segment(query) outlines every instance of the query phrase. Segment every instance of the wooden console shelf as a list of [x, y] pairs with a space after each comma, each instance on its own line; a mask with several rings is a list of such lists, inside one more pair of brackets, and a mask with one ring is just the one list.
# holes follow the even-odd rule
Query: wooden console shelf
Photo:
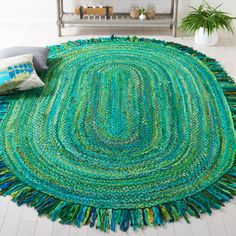
[[72, 25], [97, 27], [108, 26], [113, 27], [111, 26], [128, 27], [170, 27], [172, 30], [172, 35], [176, 38], [177, 24], [178, 0], [171, 0], [171, 8], [169, 13], [161, 14], [163, 13], [158, 13], [154, 19], [142, 20], [130, 18], [129, 13], [113, 13], [109, 18], [109, 19], [105, 16], [97, 16], [85, 15], [81, 18], [80, 14], [71, 12], [65, 12], [63, 6], [63, 0], [57, 0], [57, 15], [58, 35], [61, 36], [62, 34], [62, 28], [66, 25]]

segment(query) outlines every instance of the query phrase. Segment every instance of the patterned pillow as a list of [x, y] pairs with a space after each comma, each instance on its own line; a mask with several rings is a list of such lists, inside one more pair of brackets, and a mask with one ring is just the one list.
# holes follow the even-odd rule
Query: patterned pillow
[[32, 62], [33, 58], [33, 55], [29, 54], [30, 55], [24, 55], [0, 60], [0, 95], [5, 94], [12, 93], [16, 91], [33, 89], [34, 88], [40, 87], [44, 86], [44, 84], [40, 79], [37, 74], [35, 70]]

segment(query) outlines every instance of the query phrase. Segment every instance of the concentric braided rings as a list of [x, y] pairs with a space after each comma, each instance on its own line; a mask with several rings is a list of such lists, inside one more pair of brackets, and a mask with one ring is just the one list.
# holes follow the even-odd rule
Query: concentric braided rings
[[[180, 46], [159, 41], [133, 38], [113, 38], [70, 42], [63, 45], [51, 47], [48, 72], [41, 76], [47, 85], [41, 90], [21, 93], [13, 97], [0, 124], [1, 157], [11, 174], [20, 182], [44, 194], [67, 203], [99, 209], [117, 210], [122, 209], [145, 209], [180, 201], [197, 194], [211, 186], [231, 170], [234, 164], [235, 141], [233, 121], [228, 103], [216, 75], [209, 65], [218, 64], [209, 59], [207, 64], [204, 56]], [[92, 215], [92, 210], [88, 214]]]

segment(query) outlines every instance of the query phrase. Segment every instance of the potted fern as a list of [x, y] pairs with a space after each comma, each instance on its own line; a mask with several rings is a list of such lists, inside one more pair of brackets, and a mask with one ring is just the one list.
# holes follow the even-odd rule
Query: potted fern
[[145, 20], [146, 19], [146, 15], [147, 11], [146, 12], [145, 8], [141, 8], [140, 10], [139, 8], [139, 15], [140, 13], [139, 18], [141, 20]]
[[207, 2], [203, 1], [201, 5], [197, 8], [191, 7], [193, 10], [189, 14], [189, 15], [182, 19], [180, 27], [184, 32], [191, 33], [195, 33], [195, 40], [198, 45], [210, 46], [216, 44], [218, 40], [218, 33], [217, 31], [221, 28], [233, 33], [233, 28], [232, 23], [235, 18], [231, 17], [228, 13], [224, 12], [219, 9], [222, 4], [216, 7], [210, 6]]

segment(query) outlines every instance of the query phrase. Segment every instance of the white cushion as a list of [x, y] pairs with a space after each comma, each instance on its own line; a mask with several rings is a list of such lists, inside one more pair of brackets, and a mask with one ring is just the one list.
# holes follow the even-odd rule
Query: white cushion
[[33, 63], [33, 55], [31, 54], [28, 54], [20, 56], [3, 59], [0, 60], [0, 94], [12, 93], [13, 92], [21, 90], [28, 90], [44, 86], [44, 85], [43, 81], [39, 78], [34, 68]]

